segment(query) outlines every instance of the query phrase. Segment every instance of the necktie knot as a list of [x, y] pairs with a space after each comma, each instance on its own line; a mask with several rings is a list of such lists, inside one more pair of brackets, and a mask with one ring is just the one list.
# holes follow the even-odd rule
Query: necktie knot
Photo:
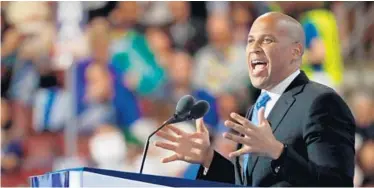
[[263, 92], [259, 97], [258, 101], [256, 103], [256, 110], [258, 110], [262, 107], [265, 107], [267, 102], [271, 99], [269, 95], [268, 96], [267, 92]]

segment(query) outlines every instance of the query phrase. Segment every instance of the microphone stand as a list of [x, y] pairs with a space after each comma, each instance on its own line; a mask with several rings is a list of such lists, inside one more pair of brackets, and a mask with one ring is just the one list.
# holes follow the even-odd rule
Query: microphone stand
[[147, 153], [149, 146], [150, 139], [151, 137], [165, 126], [171, 123], [173, 123], [171, 122], [179, 117], [176, 115], [174, 115], [174, 116], [170, 118], [166, 121], [157, 129], [151, 134], [148, 136], [145, 148], [143, 154], [143, 155], [140, 171], [139, 173], [142, 174], [145, 161], [147, 154]]
[[178, 117], [178, 115], [174, 114], [173, 116], [166, 121], [158, 128], [148, 136], [145, 148], [143, 152], [142, 163], [141, 162], [140, 172], [138, 173], [142, 174], [145, 161], [147, 154], [147, 153], [149, 146], [150, 139], [151, 137], [165, 126], [172, 123], [180, 122], [180, 120], [184, 119], [186, 121], [194, 119], [191, 115], [188, 115], [187, 118], [183, 119], [185, 118]]

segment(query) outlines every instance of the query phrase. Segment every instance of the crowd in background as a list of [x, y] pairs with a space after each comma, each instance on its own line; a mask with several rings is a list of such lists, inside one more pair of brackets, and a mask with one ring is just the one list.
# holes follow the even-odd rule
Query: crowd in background
[[[342, 52], [351, 45], [349, 35], [352, 30], [352, 14], [344, 14], [345, 3], [341, 2], [285, 2], [281, 3], [265, 2], [177, 2], [89, 2], [79, 3], [83, 17], [79, 23], [80, 31], [65, 27], [58, 12], [68, 13], [69, 5], [62, 9], [58, 2], [1, 2], [1, 186], [27, 186], [29, 176], [66, 168], [83, 166], [132, 172], [139, 172], [144, 144], [150, 134], [174, 113], [175, 106], [180, 97], [188, 94], [210, 103], [210, 110], [204, 119], [209, 129], [212, 142], [220, 153], [226, 156], [235, 149], [236, 144], [222, 138], [221, 133], [226, 130], [223, 121], [227, 119], [230, 112], [244, 114], [259, 94], [258, 90], [252, 87], [248, 75], [245, 50], [248, 32], [254, 20], [260, 15], [269, 11], [283, 11], [301, 22], [306, 34], [306, 47], [302, 69], [307, 73], [310, 79], [332, 87], [346, 100], [355, 116], [357, 125], [355, 186], [374, 186], [374, 104], [373, 85], [364, 85], [360, 82], [352, 82], [347, 72], [357, 67], [354, 60], [348, 63]], [[143, 173], [194, 179], [198, 166], [180, 162], [161, 164], [161, 158], [169, 156], [170, 152], [150, 146]], [[365, 71], [373, 70], [374, 54], [373, 22], [366, 30], [361, 42], [365, 48]], [[193, 121], [176, 124], [186, 131], [194, 131], [195, 127]], [[364, 5], [372, 8], [373, 3], [369, 2]], [[73, 35], [73, 39], [64, 41], [67, 37]], [[72, 127], [73, 132], [65, 130]]]

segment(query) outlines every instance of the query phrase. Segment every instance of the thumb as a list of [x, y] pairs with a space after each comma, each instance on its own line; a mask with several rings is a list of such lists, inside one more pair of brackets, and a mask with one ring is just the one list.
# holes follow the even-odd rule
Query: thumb
[[203, 118], [200, 118], [196, 120], [196, 126], [197, 132], [201, 132], [200, 133], [208, 131], [207, 130], [207, 129], [204, 123]]
[[262, 106], [258, 112], [258, 115], [259, 125], [261, 125], [266, 121], [265, 117], [264, 113], [265, 115], [265, 108], [263, 107]]

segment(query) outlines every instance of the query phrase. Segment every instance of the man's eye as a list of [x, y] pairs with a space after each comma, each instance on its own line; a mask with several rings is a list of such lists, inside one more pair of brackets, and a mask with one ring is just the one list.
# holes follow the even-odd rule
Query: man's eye
[[250, 39], [248, 40], [248, 44], [254, 43], [252, 42], [255, 40]]
[[267, 44], [270, 43], [274, 42], [273, 41], [272, 39], [266, 38], [265, 38], [263, 42]]

